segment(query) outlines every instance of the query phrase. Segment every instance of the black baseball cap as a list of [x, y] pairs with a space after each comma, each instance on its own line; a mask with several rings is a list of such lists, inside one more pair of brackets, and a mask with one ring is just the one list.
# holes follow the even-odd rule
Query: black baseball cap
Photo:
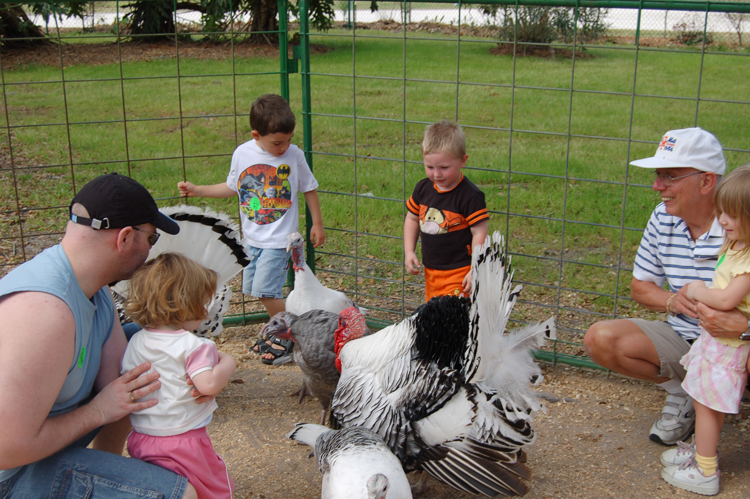
[[[70, 206], [71, 212], [71, 221], [78, 224], [90, 226], [96, 230], [101, 229], [115, 229], [151, 223], [158, 229], [173, 235], [179, 233], [180, 227], [174, 220], [159, 211], [155, 201], [146, 188], [131, 178], [114, 172], [108, 174], [100, 175], [83, 186], [73, 199]], [[80, 217], [72, 214], [72, 207], [74, 203], [79, 203], [87, 209], [90, 218]]]

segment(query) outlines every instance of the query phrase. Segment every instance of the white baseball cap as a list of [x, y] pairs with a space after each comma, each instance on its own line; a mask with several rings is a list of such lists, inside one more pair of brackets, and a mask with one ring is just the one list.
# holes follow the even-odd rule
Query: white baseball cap
[[718, 175], [724, 175], [726, 168], [726, 163], [723, 153], [723, 149], [717, 138], [712, 134], [698, 127], [668, 131], [663, 137], [653, 157], [632, 161], [630, 165], [646, 168], [673, 168], [688, 167], [707, 172], [712, 172]]

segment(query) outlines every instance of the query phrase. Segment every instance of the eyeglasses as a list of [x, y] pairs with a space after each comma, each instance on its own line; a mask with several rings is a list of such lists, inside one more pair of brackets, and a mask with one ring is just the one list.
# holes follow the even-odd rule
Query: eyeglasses
[[150, 246], [154, 246], [160, 238], [160, 234], [155, 232], [150, 232], [140, 228], [133, 226], [132, 228], [137, 231], [140, 231], [149, 234], [148, 238], [148, 242]]
[[677, 180], [705, 173], [705, 172], [700, 171], [694, 173], [676, 177], [674, 177], [666, 173], [658, 173], [654, 172], [655, 174], [655, 179], [654, 181], [658, 180], [666, 187], [672, 186], [674, 181]]

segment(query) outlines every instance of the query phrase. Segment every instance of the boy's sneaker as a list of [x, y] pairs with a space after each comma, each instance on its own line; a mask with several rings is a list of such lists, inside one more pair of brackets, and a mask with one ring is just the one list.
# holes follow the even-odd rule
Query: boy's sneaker
[[720, 472], [718, 468], [712, 475], [708, 476], [703, 475], [695, 460], [696, 459], [692, 459], [679, 466], [670, 466], [662, 470], [662, 478], [667, 482], [673, 486], [699, 494], [706, 495], [718, 495], [720, 488]]
[[693, 438], [690, 444], [683, 442], [677, 442], [677, 447], [672, 448], [662, 453], [660, 458], [662, 465], [666, 467], [673, 466], [680, 466], [685, 462], [694, 458], [696, 453], [696, 449], [693, 436]]
[[649, 438], [653, 441], [665, 445], [674, 445], [678, 442], [686, 440], [693, 433], [695, 425], [695, 413], [693, 399], [687, 395], [681, 396], [669, 394], [666, 399], [666, 404], [661, 418], [655, 422], [651, 428]]

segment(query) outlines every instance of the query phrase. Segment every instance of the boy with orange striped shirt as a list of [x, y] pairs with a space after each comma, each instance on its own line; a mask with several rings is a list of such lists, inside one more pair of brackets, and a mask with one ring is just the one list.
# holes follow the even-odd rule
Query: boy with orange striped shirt
[[407, 203], [408, 212], [404, 224], [404, 248], [406, 269], [410, 274], [418, 275], [420, 264], [415, 251], [418, 237], [422, 238], [422, 258], [425, 269], [425, 288], [426, 302], [435, 296], [446, 295], [468, 296], [471, 291], [471, 254], [474, 246], [484, 243], [488, 232], [488, 213], [483, 192], [470, 181], [461, 171], [468, 159], [463, 131], [458, 124], [443, 120], [428, 127], [422, 143], [422, 150], [427, 178], [418, 183]]

